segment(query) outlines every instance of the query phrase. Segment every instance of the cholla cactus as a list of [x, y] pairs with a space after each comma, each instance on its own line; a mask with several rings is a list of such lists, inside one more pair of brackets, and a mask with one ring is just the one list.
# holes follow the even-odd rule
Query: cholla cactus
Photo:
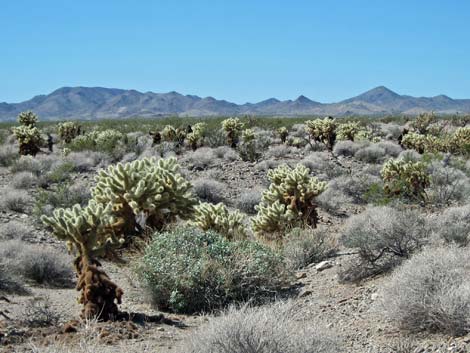
[[286, 143], [287, 138], [289, 133], [287, 128], [285, 127], [281, 127], [277, 129], [277, 132], [280, 138], [282, 143]]
[[412, 120], [411, 126], [415, 132], [419, 133], [420, 134], [426, 134], [428, 131], [429, 126], [433, 123], [436, 122], [436, 118], [433, 113], [426, 113], [422, 114], [418, 114], [420, 115], [413, 121]]
[[337, 139], [340, 140], [346, 140], [355, 141], [356, 136], [361, 130], [361, 128], [358, 122], [348, 122], [346, 123], [340, 124], [337, 128]]
[[440, 152], [445, 152], [449, 151], [451, 142], [447, 136], [438, 137], [431, 135], [423, 135], [411, 132], [405, 135], [404, 135], [401, 141], [402, 146], [408, 149], [414, 149], [420, 153], [424, 153], [427, 152], [431, 153]]
[[69, 143], [76, 137], [81, 134], [81, 126], [79, 125], [75, 122], [63, 122], [65, 123], [60, 123], [58, 126], [58, 132], [59, 136], [65, 143]]
[[427, 173], [425, 164], [421, 162], [407, 162], [403, 160], [395, 160], [391, 159], [384, 164], [381, 173], [382, 178], [384, 182], [384, 190], [386, 194], [393, 196], [397, 196], [399, 195], [411, 198], [416, 198], [423, 202], [426, 198], [425, 188], [429, 186], [430, 182], [430, 179]]
[[43, 142], [41, 135], [37, 127], [33, 127], [25, 125], [20, 126], [12, 128], [13, 133], [18, 141], [19, 145], [19, 155], [30, 155], [34, 156], [40, 151], [40, 147]]
[[31, 127], [31, 128], [35, 127], [38, 120], [37, 116], [31, 111], [24, 111], [26, 112], [21, 112], [18, 116], [18, 122], [23, 126]]
[[457, 129], [450, 139], [450, 144], [449, 148], [450, 148], [452, 152], [461, 153], [469, 153], [470, 151], [470, 128], [468, 127], [462, 127]]
[[262, 202], [256, 207], [258, 213], [252, 220], [254, 232], [264, 234], [282, 231], [287, 227], [302, 224], [307, 224], [315, 227], [317, 223], [317, 216], [315, 198], [326, 189], [326, 183], [320, 181], [316, 178], [309, 175], [309, 169], [299, 163], [294, 170], [286, 165], [282, 165], [275, 169], [268, 172], [268, 177], [271, 183], [268, 189], [263, 194]]
[[78, 301], [83, 305], [81, 316], [83, 319], [96, 318], [103, 321], [115, 318], [119, 312], [116, 304], [120, 304], [123, 292], [117, 285], [113, 283], [102, 269], [97, 258], [108, 255], [123, 243], [124, 239], [116, 235], [113, 229], [114, 221], [111, 215], [112, 204], [104, 206], [91, 200], [84, 209], [79, 204], [67, 209], [56, 209], [52, 217], [42, 216], [41, 220], [52, 229], [53, 234], [59, 239], [65, 241], [70, 252], [76, 256], [74, 264], [78, 277], [77, 290], [82, 291]]
[[216, 205], [209, 203], [201, 203], [195, 207], [195, 212], [192, 224], [193, 224], [204, 230], [213, 230], [230, 240], [236, 240], [245, 239], [247, 235], [247, 231], [243, 222], [244, 216], [238, 211], [230, 212], [223, 203], [219, 203]]
[[156, 160], [152, 158], [147, 158], [128, 163], [113, 165], [105, 170], [101, 170], [96, 178], [96, 187], [92, 189], [92, 195], [95, 201], [101, 204], [111, 203], [113, 207], [113, 213], [121, 227], [121, 231], [126, 234], [132, 234], [140, 230], [136, 219], [140, 215], [145, 216], [147, 225], [155, 228], [160, 229], [167, 223], [173, 221], [178, 217], [186, 219], [192, 215], [196, 201], [191, 191], [191, 184], [183, 178], [179, 172], [179, 166], [175, 158]]
[[177, 130], [171, 125], [166, 125], [163, 129], [161, 133], [161, 135], [164, 141], [171, 142], [172, 142], [176, 141], [177, 135]]
[[305, 129], [310, 138], [311, 139], [316, 142], [325, 144], [330, 151], [333, 147], [336, 140], [336, 132], [337, 124], [335, 119], [327, 117], [323, 119], [318, 119], [307, 121], [305, 123]]
[[200, 122], [202, 123], [197, 123], [193, 125], [192, 130], [192, 132], [188, 133], [186, 137], [190, 146], [191, 146], [192, 150], [196, 150], [198, 147], [202, 146], [205, 135], [205, 131], [208, 124]]
[[230, 118], [222, 121], [222, 127], [226, 134], [227, 142], [232, 148], [236, 148], [239, 138], [240, 134], [244, 127], [244, 124], [237, 118]]
[[100, 146], [113, 146], [120, 142], [124, 142], [126, 138], [126, 136], [122, 133], [116, 130], [112, 129], [108, 129], [106, 130], [92, 133], [92, 135], [96, 135], [95, 140], [97, 145]]

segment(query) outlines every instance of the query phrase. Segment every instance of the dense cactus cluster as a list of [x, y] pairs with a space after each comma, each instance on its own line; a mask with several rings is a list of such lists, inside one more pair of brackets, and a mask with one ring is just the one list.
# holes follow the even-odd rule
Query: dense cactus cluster
[[37, 115], [35, 114], [31, 111], [24, 111], [26, 112], [22, 112], [19, 114], [17, 119], [19, 124], [23, 126], [34, 127], [35, 127], [38, 121]]
[[43, 216], [42, 221], [52, 228], [52, 232], [57, 238], [66, 242], [70, 252], [76, 256], [74, 263], [78, 278], [76, 289], [82, 292], [78, 301], [83, 305], [81, 317], [84, 319], [95, 318], [102, 320], [114, 319], [118, 313], [117, 304], [120, 304], [123, 291], [114, 283], [110, 279], [102, 269], [98, 258], [108, 255], [125, 241], [114, 230], [114, 220], [111, 214], [112, 204], [103, 205], [91, 200], [85, 208], [76, 205], [68, 209], [56, 209], [51, 217]]
[[58, 125], [58, 133], [60, 138], [66, 143], [70, 143], [73, 139], [81, 134], [81, 126], [75, 122], [63, 122]]
[[414, 131], [420, 134], [427, 134], [430, 126], [437, 121], [437, 120], [433, 113], [422, 113], [424, 114], [420, 114], [410, 124], [413, 130]]
[[38, 120], [36, 115], [30, 111], [26, 112], [19, 113], [18, 120], [20, 126], [12, 128], [12, 131], [19, 144], [19, 155], [30, 155], [35, 156], [40, 150], [40, 148], [44, 141], [41, 136], [40, 132], [36, 126]]
[[339, 125], [337, 129], [337, 139], [340, 140], [346, 140], [355, 141], [356, 137], [356, 136], [361, 130], [361, 128], [358, 122], [347, 122], [349, 123], [344, 123]]
[[280, 138], [282, 143], [286, 143], [288, 135], [289, 135], [288, 129], [285, 127], [281, 127], [276, 130], [276, 131]]
[[199, 122], [201, 123], [197, 123], [192, 126], [192, 131], [186, 135], [186, 138], [192, 150], [196, 150], [197, 148], [202, 146], [204, 141], [205, 133], [207, 127], [206, 123]]
[[322, 119], [318, 119], [306, 121], [305, 125], [305, 129], [310, 139], [317, 143], [323, 143], [331, 151], [336, 141], [337, 134], [336, 130], [337, 128], [337, 124], [336, 120], [329, 117]]
[[246, 228], [243, 222], [244, 218], [242, 214], [238, 211], [230, 212], [222, 202], [215, 205], [210, 203], [201, 203], [195, 207], [195, 212], [192, 223], [205, 231], [212, 230], [222, 235], [230, 240], [238, 240], [246, 238], [247, 234]]
[[166, 125], [161, 132], [161, 135], [163, 140], [168, 142], [172, 142], [176, 141], [177, 135], [177, 130], [171, 125]]
[[401, 159], [395, 160], [391, 159], [384, 164], [381, 171], [381, 175], [384, 182], [384, 189], [385, 193], [391, 196], [401, 196], [422, 201], [426, 199], [426, 194], [425, 189], [430, 185], [430, 179], [427, 173], [425, 164], [421, 162], [407, 162]]
[[113, 205], [113, 214], [121, 226], [123, 231], [131, 234], [136, 232], [139, 228], [137, 217], [142, 214], [146, 220], [146, 225], [160, 229], [167, 223], [173, 221], [178, 217], [185, 219], [191, 215], [196, 201], [191, 191], [191, 184], [183, 178], [179, 172], [179, 166], [175, 158], [157, 160], [150, 158], [123, 164], [112, 165], [105, 170], [101, 170], [96, 178], [96, 186], [92, 191], [92, 195], [96, 202], [105, 205], [109, 203]]
[[232, 148], [236, 148], [238, 144], [240, 135], [244, 128], [244, 124], [237, 118], [230, 118], [222, 121], [222, 128], [224, 131], [226, 135], [227, 142]]
[[273, 232], [280, 232], [290, 226], [302, 224], [306, 224], [315, 227], [317, 223], [317, 213], [316, 209], [315, 198], [326, 189], [326, 183], [320, 181], [316, 178], [309, 175], [309, 169], [300, 164], [293, 169], [286, 165], [282, 165], [275, 169], [268, 172], [268, 177], [271, 183], [268, 189], [263, 194], [262, 201], [256, 208], [258, 213], [252, 220], [254, 232], [266, 235]]

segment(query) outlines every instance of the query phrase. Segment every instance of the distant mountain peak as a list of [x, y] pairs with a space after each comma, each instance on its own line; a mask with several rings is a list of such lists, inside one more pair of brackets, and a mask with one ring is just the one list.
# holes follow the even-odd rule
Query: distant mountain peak
[[307, 96], [301, 95], [294, 101], [301, 103], [313, 103], [313, 101], [306, 97]]
[[89, 120], [107, 118], [150, 117], [175, 116], [239, 116], [248, 114], [270, 116], [300, 116], [304, 115], [317, 116], [377, 115], [392, 114], [405, 114], [414, 115], [422, 112], [433, 111], [439, 114], [470, 113], [470, 99], [453, 99], [445, 95], [440, 95], [433, 97], [415, 97], [398, 94], [384, 86], [378, 86], [355, 97], [336, 103], [319, 103], [301, 95], [294, 100], [280, 100], [272, 98], [256, 103], [237, 104], [214, 98], [210, 96], [203, 98], [193, 95], [183, 95], [174, 91], [166, 93], [143, 92], [113, 88], [93, 87], [62, 87], [47, 95], [39, 95], [27, 101], [16, 103], [0, 103], [0, 121], [14, 121], [21, 111], [32, 110], [43, 120], [85, 119]]

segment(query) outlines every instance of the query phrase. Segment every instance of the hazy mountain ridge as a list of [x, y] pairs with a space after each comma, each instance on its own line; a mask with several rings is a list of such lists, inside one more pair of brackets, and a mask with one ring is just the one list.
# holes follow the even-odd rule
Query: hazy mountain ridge
[[63, 87], [47, 95], [36, 96], [29, 100], [19, 103], [0, 103], [0, 121], [13, 120], [21, 111], [32, 110], [44, 120], [75, 119], [89, 119], [162, 116], [170, 115], [191, 116], [220, 116], [250, 114], [255, 115], [283, 115], [287, 116], [302, 115], [332, 115], [336, 116], [355, 115], [414, 114], [426, 111], [432, 111], [443, 114], [462, 113], [470, 113], [470, 99], [453, 99], [444, 95], [432, 97], [415, 97], [398, 94], [385, 87], [380, 86], [352, 98], [335, 103], [322, 103], [314, 101], [302, 95], [296, 99], [281, 101], [275, 98], [271, 98], [257, 103], [247, 103], [240, 105], [211, 97], [202, 98], [194, 95], [183, 95], [177, 92], [158, 93], [96, 87]]

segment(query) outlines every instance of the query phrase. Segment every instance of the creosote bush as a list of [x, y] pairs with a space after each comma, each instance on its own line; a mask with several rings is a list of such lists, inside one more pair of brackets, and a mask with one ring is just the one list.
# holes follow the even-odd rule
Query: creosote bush
[[454, 336], [466, 335], [470, 330], [470, 285], [468, 279], [470, 275], [469, 250], [465, 248], [461, 249], [451, 247], [449, 248], [432, 248], [426, 249], [421, 253], [414, 256], [395, 271], [392, 277], [383, 290], [383, 308], [388, 319], [402, 329], [414, 332], [425, 331], [434, 333], [438, 332]]
[[256, 216], [252, 219], [253, 226], [253, 230], [260, 235], [266, 236], [269, 238], [274, 236], [288, 227], [303, 224], [315, 227], [317, 222], [317, 215], [315, 198], [326, 189], [326, 183], [320, 182], [317, 178], [309, 176], [309, 169], [299, 163], [294, 170], [286, 165], [282, 165], [274, 170], [268, 171], [268, 177], [271, 183], [268, 190], [264, 191], [261, 203], [256, 208], [258, 212]]
[[402, 211], [389, 207], [370, 207], [362, 213], [351, 217], [347, 220], [341, 239], [342, 245], [358, 250], [359, 263], [355, 263], [339, 274], [342, 281], [353, 281], [360, 280], [366, 277], [376, 275], [390, 270], [398, 265], [426, 244], [428, 235], [428, 226], [424, 216], [417, 211], [406, 209]]
[[344, 352], [341, 341], [329, 333], [325, 329], [314, 324], [302, 317], [293, 303], [278, 302], [273, 304], [261, 307], [245, 307], [238, 309], [233, 306], [219, 317], [212, 319], [200, 328], [189, 339], [183, 350], [188, 353], [337, 353]]
[[154, 303], [159, 309], [188, 313], [208, 311], [219, 308], [231, 303], [248, 300], [258, 303], [270, 298], [284, 286], [290, 278], [281, 256], [269, 248], [252, 241], [230, 241], [224, 237], [212, 231], [203, 231], [193, 227], [180, 228], [168, 232], [155, 234], [153, 240], [146, 250], [144, 256], [138, 266], [139, 276], [149, 291]]

